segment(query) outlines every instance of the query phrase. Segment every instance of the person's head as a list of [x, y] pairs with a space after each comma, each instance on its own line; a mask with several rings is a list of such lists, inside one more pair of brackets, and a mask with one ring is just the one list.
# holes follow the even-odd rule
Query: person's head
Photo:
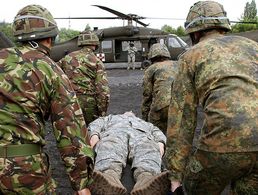
[[171, 56], [166, 45], [164, 44], [158, 43], [156, 43], [152, 45], [148, 54], [148, 59], [151, 60], [152, 63], [157, 61], [161, 61], [166, 60], [171, 58]]
[[222, 5], [214, 1], [199, 1], [194, 4], [190, 9], [186, 19], [185, 26], [185, 30], [187, 34], [189, 34], [192, 40], [193, 44], [194, 44], [198, 43], [200, 38], [206, 34], [204, 33], [212, 30], [216, 30], [221, 33], [224, 33], [231, 30], [229, 19], [227, 18], [227, 14]]
[[80, 47], [86, 46], [90, 47], [94, 50], [96, 50], [99, 46], [100, 44], [98, 36], [93, 32], [91, 31], [84, 31], [79, 34], [78, 39], [77, 45]]
[[53, 17], [49, 11], [45, 8], [39, 5], [29, 5], [18, 11], [18, 12], [14, 19], [13, 24], [13, 33], [16, 40], [16, 41], [24, 43], [24, 42], [37, 43], [41, 42], [41, 41], [46, 39], [51, 40], [50, 43], [50, 47], [59, 32], [57, 25]]
[[131, 42], [129, 43], [130, 47], [134, 47], [134, 43]]

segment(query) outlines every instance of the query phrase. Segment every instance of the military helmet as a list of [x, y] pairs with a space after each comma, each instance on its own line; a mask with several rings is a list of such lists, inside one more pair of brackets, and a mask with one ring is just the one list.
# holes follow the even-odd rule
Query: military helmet
[[164, 56], [162, 57], [166, 57], [170, 58], [171, 56], [166, 45], [158, 43], [156, 43], [152, 45], [148, 54], [148, 59], [150, 59], [160, 56], [160, 57]]
[[187, 34], [203, 30], [217, 28], [221, 28], [226, 30], [227, 31], [231, 30], [229, 19], [227, 18], [227, 14], [222, 5], [216, 2], [212, 1], [200, 1], [196, 3], [190, 8], [185, 24], [185, 30]]
[[17, 41], [23, 42], [24, 41], [36, 40], [44, 38], [52, 37], [56, 37], [59, 31], [56, 23], [53, 17], [49, 11], [45, 8], [39, 5], [28, 5], [20, 10], [15, 17], [13, 23], [13, 33]]
[[134, 45], [134, 43], [130, 42], [129, 44], [132, 48]]
[[91, 45], [99, 46], [100, 42], [99, 44], [99, 39], [97, 35], [93, 32], [89, 31], [84, 31], [80, 33], [78, 37], [78, 41], [77, 44], [78, 46]]

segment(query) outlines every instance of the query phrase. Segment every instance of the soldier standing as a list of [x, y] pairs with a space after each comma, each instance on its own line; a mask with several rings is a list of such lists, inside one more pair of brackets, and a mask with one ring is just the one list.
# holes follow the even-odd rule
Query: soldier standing
[[126, 193], [126, 190], [120, 181], [123, 168], [125, 167], [128, 159], [132, 162], [132, 169], [136, 183], [131, 193], [133, 195], [150, 194], [163, 195], [168, 191], [170, 184], [168, 177], [168, 172], [161, 172], [161, 157], [163, 156], [166, 139], [165, 135], [158, 128], [147, 122], [137, 117], [131, 112], [125, 112], [124, 114], [102, 117], [92, 122], [89, 126], [89, 131], [91, 135], [91, 145], [95, 148], [96, 154], [96, 161], [93, 174], [94, 182], [91, 189], [93, 193], [100, 194], [110, 194], [121, 195]]
[[128, 65], [127, 69], [129, 70], [132, 66], [133, 71], [135, 68], [135, 55], [137, 51], [137, 48], [133, 45], [135, 44], [131, 42], [130, 44], [129, 42], [129, 46], [127, 50], [128, 52]]
[[168, 109], [171, 96], [171, 86], [177, 72], [177, 66], [176, 62], [170, 60], [170, 54], [167, 48], [164, 44], [156, 43], [151, 46], [148, 56], [149, 60], [153, 63], [145, 70], [143, 82], [143, 96], [142, 109], [141, 107], [142, 113], [142, 119], [143, 119], [152, 123], [163, 131], [164, 134], [166, 134], [167, 126]]
[[94, 52], [99, 45], [99, 40], [96, 34], [88, 31], [83, 31], [78, 37], [78, 46], [82, 48], [67, 55], [59, 61], [59, 64], [71, 81], [74, 89], [78, 97], [84, 116], [87, 125], [98, 117], [106, 115], [110, 97], [110, 90], [108, 84], [107, 76], [105, 70], [103, 62], [95, 56]]
[[[166, 156], [171, 174], [172, 192], [182, 183], [187, 194], [196, 194], [200, 195], [213, 194], [220, 194], [227, 185], [231, 182], [231, 187], [234, 194], [257, 194], [258, 190], [257, 173], [258, 175], [258, 124], [258, 44], [255, 42], [246, 38], [238, 36], [225, 36], [224, 34], [231, 29], [226, 13], [221, 4], [213, 1], [199, 1], [191, 7], [186, 20], [185, 27], [186, 31], [190, 36], [194, 46], [181, 56], [178, 65], [179, 69], [178, 74], [173, 84], [171, 103], [169, 110], [168, 128], [167, 131], [168, 145]], [[197, 105], [200, 103], [204, 111], [205, 117], [204, 123], [197, 143], [196, 149], [192, 150], [192, 145], [197, 121]]]
[[12, 48], [4, 49], [0, 51], [0, 81], [1, 79], [0, 91], [0, 194], [52, 194], [55, 190], [55, 182], [51, 177], [49, 171], [49, 164], [47, 155], [42, 152], [42, 148], [45, 144], [45, 139], [44, 134], [45, 122], [50, 116], [53, 126], [54, 134], [57, 141], [57, 146], [59, 150], [72, 184], [73, 189], [79, 193], [87, 191], [85, 188], [90, 184], [93, 165], [93, 153], [90, 147], [86, 142], [88, 134], [82, 112], [80, 108], [75, 94], [68, 79], [61, 69], [49, 58], [49, 52], [51, 47], [58, 32], [57, 26], [50, 12], [41, 6], [37, 5], [28, 5], [20, 10], [16, 16], [13, 23], [13, 29], [14, 35], [21, 46]]

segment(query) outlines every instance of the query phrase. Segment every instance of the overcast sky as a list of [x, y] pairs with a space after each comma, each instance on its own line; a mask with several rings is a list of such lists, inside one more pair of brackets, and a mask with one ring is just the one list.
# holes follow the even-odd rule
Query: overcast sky
[[[12, 22], [16, 14], [20, 9], [29, 4], [38, 4], [44, 6], [51, 12], [54, 17], [99, 17], [108, 16], [113, 17], [113, 14], [92, 5], [102, 5], [126, 14], [136, 14], [140, 16], [156, 18], [174, 18], [180, 20], [150, 19], [145, 19], [141, 21], [148, 24], [150, 24], [149, 27], [159, 29], [166, 24], [175, 28], [183, 24], [189, 9], [198, 0], [158, 0], [154, 1], [148, 0], [126, 0], [128, 1], [120, 0], [6, 0], [1, 6], [1, 14], [0, 21]], [[123, 25], [123, 20], [114, 20], [56, 20], [59, 28], [69, 28], [81, 31], [83, 30], [88, 23], [92, 29], [94, 27], [104, 28], [114, 26], [119, 26]], [[216, 0], [223, 5], [228, 14], [228, 18], [232, 21], [239, 20], [244, 11], [244, 8], [247, 2], [251, 2], [251, 0]]]

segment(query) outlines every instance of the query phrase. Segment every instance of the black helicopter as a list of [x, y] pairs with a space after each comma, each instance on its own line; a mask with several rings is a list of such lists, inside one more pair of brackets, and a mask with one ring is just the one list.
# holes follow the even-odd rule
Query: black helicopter
[[[112, 13], [116, 15], [116, 17], [60, 17], [54, 19], [118, 19], [127, 20], [128, 24], [125, 26], [105, 28], [106, 29], [100, 29], [94, 28], [95, 33], [97, 34], [100, 40], [100, 47], [96, 52], [99, 57], [105, 62], [127, 62], [127, 52], [126, 48], [128, 47], [129, 43], [133, 43], [137, 49], [136, 57], [136, 61], [141, 62], [143, 66], [150, 64], [147, 60], [147, 55], [152, 44], [159, 42], [166, 44], [170, 52], [172, 60], [177, 60], [178, 56], [188, 48], [188, 45], [180, 38], [174, 34], [170, 34], [158, 29], [148, 28], [148, 24], [146, 24], [139, 20], [146, 18], [133, 14], [125, 14], [107, 7], [98, 5], [93, 5], [102, 9]], [[62, 58], [66, 54], [79, 49], [77, 46], [77, 37], [75, 37], [68, 41], [57, 44], [52, 48], [51, 57], [56, 61]], [[132, 25], [135, 21], [136, 25]], [[137, 26], [138, 23], [142, 27]]]

